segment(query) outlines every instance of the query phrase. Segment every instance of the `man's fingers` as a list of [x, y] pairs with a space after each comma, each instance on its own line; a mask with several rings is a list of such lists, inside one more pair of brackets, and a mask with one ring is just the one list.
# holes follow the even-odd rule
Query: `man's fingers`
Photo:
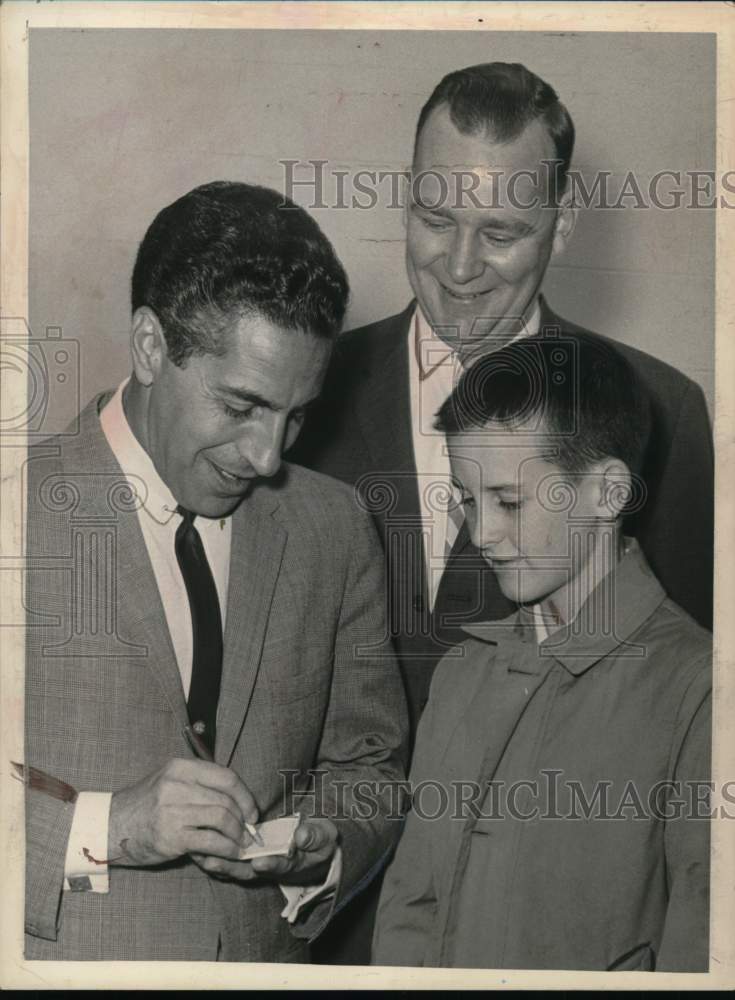
[[296, 849], [310, 853], [321, 851], [325, 849], [331, 849], [336, 842], [337, 836], [337, 830], [329, 820], [303, 820], [296, 829], [293, 839], [293, 843]]
[[321, 829], [308, 821], [304, 821], [298, 826], [294, 834], [293, 840], [293, 844], [296, 849], [306, 851], [314, 851], [319, 849], [322, 845], [322, 840], [327, 841], [323, 837]]
[[184, 826], [205, 826], [220, 830], [223, 834], [237, 840], [242, 836], [243, 822], [239, 805], [228, 794], [197, 784], [176, 789], [177, 795], [175, 802], [167, 807], [171, 809], [184, 810]]
[[197, 766], [193, 774], [193, 780], [201, 786], [216, 790], [226, 795], [236, 803], [239, 809], [243, 820], [252, 823], [257, 822], [259, 814], [255, 801], [249, 789], [234, 771], [217, 764], [203, 761], [195, 761], [191, 763]]
[[187, 817], [186, 826], [191, 828], [195, 827], [208, 828], [218, 832], [237, 845], [243, 844], [243, 832], [244, 828], [239, 818], [234, 815], [230, 808], [224, 805], [212, 804], [187, 811]]
[[191, 855], [203, 870], [214, 877], [235, 879], [241, 881], [249, 881], [257, 877], [250, 864], [242, 861], [224, 859], [213, 856], [198, 855]]
[[294, 861], [292, 857], [272, 856], [266, 856], [253, 859], [252, 864], [253, 870], [259, 874], [266, 874], [272, 876], [284, 875], [290, 872], [294, 866]]
[[[186, 853], [208, 856], [206, 860], [213, 856], [220, 858], [234, 860], [239, 855], [239, 844], [223, 836], [215, 830], [198, 828], [192, 828], [185, 831]], [[206, 867], [203, 861], [201, 866]]]

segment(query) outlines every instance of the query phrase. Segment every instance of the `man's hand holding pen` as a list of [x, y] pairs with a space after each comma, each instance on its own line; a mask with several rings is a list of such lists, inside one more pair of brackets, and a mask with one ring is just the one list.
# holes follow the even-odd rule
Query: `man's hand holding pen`
[[113, 794], [110, 814], [109, 837], [109, 856], [118, 866], [143, 867], [160, 864], [188, 853], [236, 859], [242, 846], [248, 842], [245, 824], [258, 822], [258, 810], [251, 792], [234, 771], [209, 761], [174, 759], [136, 784]]
[[187, 854], [205, 871], [211, 875], [245, 881], [261, 878], [300, 885], [317, 884], [325, 879], [337, 845], [337, 829], [329, 819], [303, 819], [294, 834], [293, 849], [289, 856], [262, 857], [247, 861], [239, 860], [240, 849], [254, 841], [247, 828], [258, 821], [258, 810], [251, 792], [235, 772], [210, 761], [174, 759], [135, 785], [113, 794], [110, 815], [108, 856], [112, 864], [129, 867], [155, 866]]

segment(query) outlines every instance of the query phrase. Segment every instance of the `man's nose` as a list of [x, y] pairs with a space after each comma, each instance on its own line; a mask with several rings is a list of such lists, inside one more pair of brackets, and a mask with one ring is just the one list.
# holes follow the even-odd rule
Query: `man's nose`
[[275, 418], [248, 435], [244, 435], [239, 445], [240, 451], [259, 477], [270, 477], [275, 475], [280, 468], [285, 428], [285, 422]]
[[470, 232], [457, 232], [455, 236], [446, 260], [446, 268], [448, 275], [454, 283], [459, 284], [467, 283], [480, 276], [485, 266], [478, 253], [475, 235]]

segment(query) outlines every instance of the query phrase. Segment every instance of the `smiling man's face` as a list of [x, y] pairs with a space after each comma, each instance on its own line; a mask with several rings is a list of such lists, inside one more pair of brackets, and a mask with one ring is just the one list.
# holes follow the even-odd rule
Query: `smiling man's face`
[[303, 422], [305, 408], [319, 393], [331, 351], [331, 342], [297, 330], [283, 329], [256, 313], [235, 318], [221, 335], [222, 353], [190, 356], [182, 368], [163, 356], [151, 386], [142, 442], [160, 475], [180, 505], [198, 514], [210, 517], [223, 517], [233, 510], [258, 477], [272, 477], [280, 467], [282, 452], [293, 443]]
[[406, 260], [409, 279], [423, 312], [442, 338], [457, 350], [470, 350], [487, 337], [497, 349], [517, 334], [520, 319], [528, 316], [552, 253], [562, 251], [573, 228], [572, 209], [549, 207], [547, 183], [550, 168], [542, 162], [555, 160], [554, 144], [543, 123], [533, 121], [513, 142], [491, 142], [484, 133], [465, 135], [453, 125], [447, 106], [440, 106], [431, 113], [419, 136], [413, 168], [413, 183], [408, 203]]

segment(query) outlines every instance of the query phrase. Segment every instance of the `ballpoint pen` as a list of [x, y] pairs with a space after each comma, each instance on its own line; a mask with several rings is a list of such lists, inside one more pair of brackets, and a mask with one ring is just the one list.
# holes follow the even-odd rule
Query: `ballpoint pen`
[[[201, 738], [191, 726], [185, 726], [183, 730], [185, 737], [190, 748], [197, 758], [214, 763], [214, 758], [210, 750]], [[264, 843], [260, 834], [252, 824], [244, 821], [244, 826], [247, 832], [258, 846], [263, 847]]]

